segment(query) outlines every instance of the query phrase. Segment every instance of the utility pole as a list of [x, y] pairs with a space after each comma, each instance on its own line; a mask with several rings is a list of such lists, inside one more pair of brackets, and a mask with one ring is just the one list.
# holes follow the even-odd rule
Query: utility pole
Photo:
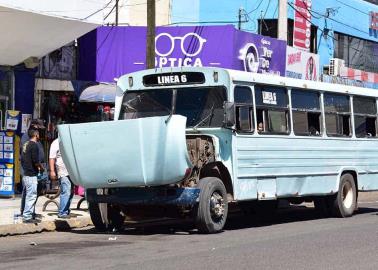
[[150, 69], [155, 68], [155, 23], [156, 25], [155, 18], [155, 0], [147, 0], [147, 39], [146, 58], [147, 68]]
[[119, 6], [119, 0], [116, 0], [115, 9], [115, 25], [118, 26], [118, 23], [119, 19], [118, 21]]
[[279, 4], [278, 23], [278, 39], [282, 40], [287, 41], [287, 31], [288, 27], [287, 20], [287, 1], [289, 0], [279, 0]]
[[262, 31], [263, 17], [263, 12], [261, 9], [260, 14], [260, 18], [259, 29], [259, 33], [261, 36]]
[[241, 30], [241, 25], [242, 11], [243, 10], [241, 6], [239, 9], [238, 16], [238, 29]]

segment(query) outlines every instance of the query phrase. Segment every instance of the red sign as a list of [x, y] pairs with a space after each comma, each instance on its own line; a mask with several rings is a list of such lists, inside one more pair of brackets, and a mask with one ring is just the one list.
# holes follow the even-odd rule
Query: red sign
[[310, 47], [311, 27], [311, 14], [309, 11], [311, 8], [312, 0], [295, 0], [295, 10], [294, 19], [293, 42], [293, 46], [304, 50], [309, 51]]
[[378, 30], [378, 12], [375, 12], [371, 11], [370, 14], [370, 24], [369, 28], [373, 30]]

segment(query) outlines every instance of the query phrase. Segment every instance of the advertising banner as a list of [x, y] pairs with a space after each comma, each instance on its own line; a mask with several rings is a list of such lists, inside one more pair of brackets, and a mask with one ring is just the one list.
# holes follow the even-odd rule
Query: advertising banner
[[284, 76], [285, 74], [285, 64], [284, 60], [286, 57], [286, 42], [264, 36], [235, 30], [236, 31], [235, 40], [235, 54], [237, 57], [232, 69], [234, 69], [257, 73], [266, 73]]
[[286, 77], [316, 81], [319, 80], [319, 73], [320, 75], [319, 66], [319, 55], [307, 52], [302, 50], [287, 46], [286, 51], [287, 49], [286, 60]]
[[[286, 46], [285, 42], [251, 33], [236, 30], [231, 24], [225, 26], [191, 26], [169, 27], [157, 27], [155, 41], [156, 51], [155, 64], [157, 68], [166, 67], [174, 67], [189, 66], [200, 67], [204, 66], [211, 67], [218, 67], [255, 72], [285, 75]], [[95, 30], [96, 36], [91, 33], [79, 40], [80, 60], [79, 80], [106, 82], [114, 82], [114, 79], [128, 73], [146, 69], [146, 27], [101, 27]]]
[[6, 121], [5, 125], [6, 125], [5, 129], [8, 130], [17, 130], [18, 126], [19, 119], [20, 113], [20, 111], [11, 110], [7, 110], [6, 113], [6, 117], [5, 121]]
[[32, 114], [22, 114], [21, 119], [22, 119], [21, 122], [22, 122], [21, 129], [21, 133], [26, 133], [30, 126], [30, 125], [32, 118]]
[[312, 0], [295, 0], [294, 22], [293, 39], [293, 46], [304, 50], [309, 51], [310, 47], [311, 27], [311, 14], [309, 11], [311, 8]]
[[14, 132], [0, 132], [0, 196], [10, 196], [14, 194], [14, 142]]

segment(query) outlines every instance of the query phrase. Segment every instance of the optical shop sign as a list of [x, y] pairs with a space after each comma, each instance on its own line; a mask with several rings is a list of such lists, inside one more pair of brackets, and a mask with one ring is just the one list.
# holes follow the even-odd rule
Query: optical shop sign
[[156, 67], [174, 67], [189, 66], [198, 67], [207, 66], [232, 68], [233, 50], [233, 34], [234, 28], [231, 26], [204, 26], [200, 27], [165, 27], [157, 28], [157, 32], [155, 40], [155, 51], [156, 55], [155, 62]]
[[285, 43], [271, 38], [236, 30], [233, 26], [207, 26], [205, 27], [182, 27], [158, 28], [158, 33], [155, 40], [156, 48], [156, 59], [155, 63], [157, 67], [172, 67], [191, 66], [198, 67], [207, 66], [220, 67], [253, 72], [264, 73], [285, 74], [285, 65], [283, 59], [285, 59], [286, 45]]
[[286, 58], [286, 77], [290, 77], [292, 78], [310, 80], [317, 81], [319, 77], [319, 55], [307, 52], [302, 50], [287, 46], [286, 51], [287, 49]]
[[[184, 66], [201, 67], [218, 67], [264, 73], [285, 74], [285, 66], [286, 46], [285, 42], [262, 36], [237, 30], [231, 25], [225, 26], [196, 26], [162, 27], [156, 27], [155, 50], [155, 67], [180, 67]], [[97, 54], [91, 53], [87, 49], [80, 54], [81, 61], [90, 55], [96, 55], [96, 61], [88, 61], [87, 65], [82, 65], [84, 73], [94, 69], [89, 64], [96, 63], [96, 78], [92, 78], [90, 74], [84, 74], [86, 80], [92, 80], [110, 82], [114, 79], [127, 73], [146, 69], [146, 27], [99, 27], [96, 31]], [[94, 42], [89, 38], [80, 40], [83, 48], [90, 48]]]

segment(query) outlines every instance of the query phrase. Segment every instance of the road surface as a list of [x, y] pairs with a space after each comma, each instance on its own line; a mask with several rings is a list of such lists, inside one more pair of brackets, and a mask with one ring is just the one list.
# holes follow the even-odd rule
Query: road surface
[[271, 220], [258, 220], [253, 215], [249, 219], [239, 213], [230, 218], [224, 232], [213, 235], [201, 235], [186, 225], [178, 224], [132, 229], [116, 234], [106, 234], [96, 233], [92, 227], [68, 232], [58, 232], [0, 238], [0, 269], [91, 269], [212, 269], [363, 269], [378, 269], [378, 202], [372, 201], [362, 203], [357, 214], [350, 218], [344, 219], [329, 218], [325, 219], [319, 218], [313, 208], [301, 206], [282, 210]]

